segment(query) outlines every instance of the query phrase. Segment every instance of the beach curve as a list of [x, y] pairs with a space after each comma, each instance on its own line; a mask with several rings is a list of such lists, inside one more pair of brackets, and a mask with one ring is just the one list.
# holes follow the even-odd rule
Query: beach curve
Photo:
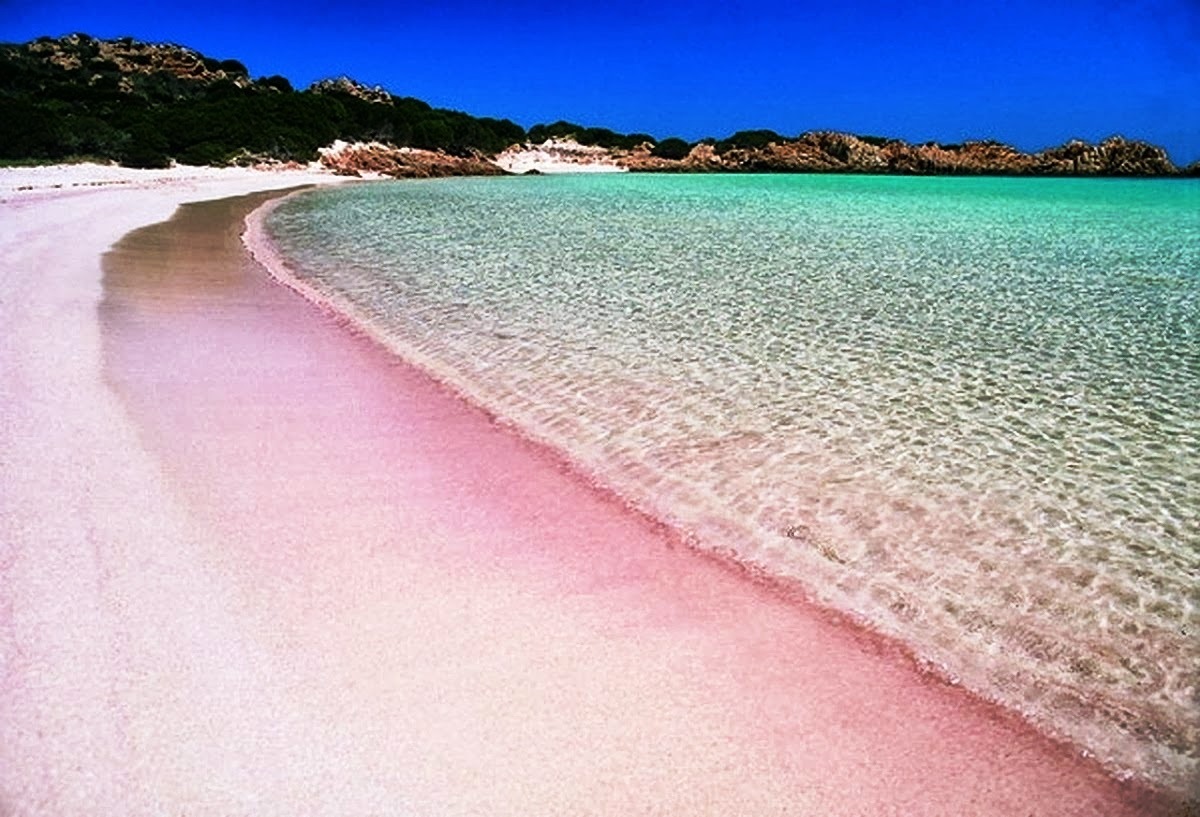
[[[33, 220], [19, 236], [33, 250], [4, 245], [6, 318], [27, 312], [5, 358], [6, 540], [4, 769], [0, 787], [6, 810], [23, 813], [153, 812], [167, 806], [199, 813], [373, 813], [733, 812], [863, 814], [1148, 813], [1156, 804], [994, 709], [922, 676], [824, 619], [784, 601], [677, 546], [668, 533], [595, 492], [549, 453], [513, 435], [423, 375], [276, 286], [230, 276], [228, 288], [179, 282], [165, 298], [133, 282], [104, 292], [103, 331], [91, 317], [87, 343], [33, 317], [87, 316], [82, 284], [99, 300], [95, 241], [75, 243], [76, 265], [57, 290], [11, 272], [23, 263], [49, 269], [72, 220], [49, 229]], [[214, 253], [193, 259], [195, 234], [184, 242], [160, 235], [150, 265], [211, 269]], [[247, 202], [212, 205], [202, 221], [234, 243]], [[141, 212], [142, 224], [164, 218], [173, 200], [161, 196]]]

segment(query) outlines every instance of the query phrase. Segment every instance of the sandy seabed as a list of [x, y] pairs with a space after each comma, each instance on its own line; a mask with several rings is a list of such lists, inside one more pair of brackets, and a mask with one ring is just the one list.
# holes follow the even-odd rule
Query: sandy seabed
[[918, 671], [902, 652], [686, 549], [669, 532], [586, 483], [553, 453], [533, 445], [267, 276], [238, 240], [246, 215], [271, 197], [260, 191], [335, 181], [322, 173], [178, 170], [144, 175], [79, 168], [0, 175], [0, 739], [0, 815], [562, 815], [566, 814], [1017, 815], [1128, 815], [1166, 813], [1169, 806], [997, 709]]

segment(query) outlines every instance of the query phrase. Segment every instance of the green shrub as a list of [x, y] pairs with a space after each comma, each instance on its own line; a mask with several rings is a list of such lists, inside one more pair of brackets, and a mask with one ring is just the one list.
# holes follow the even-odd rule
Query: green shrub
[[224, 71], [228, 74], [239, 76], [248, 77], [248, 71], [244, 64], [237, 60], [233, 59], [229, 59], [218, 62], [219, 69]]
[[129, 134], [115, 128], [102, 119], [94, 116], [82, 116], [68, 113], [60, 119], [57, 136], [63, 154], [74, 156], [85, 155], [111, 157], [116, 155], [126, 148], [130, 140]]
[[177, 153], [175, 158], [180, 164], [203, 166], [220, 166], [228, 164], [233, 152], [228, 145], [220, 142], [203, 142], [188, 147]]
[[500, 145], [499, 150], [514, 144], [524, 142], [527, 137], [525, 129], [519, 125], [507, 119], [497, 119], [484, 117], [478, 120], [492, 135], [496, 143]]
[[167, 153], [168, 141], [150, 122], [138, 122], [129, 131], [129, 140], [120, 157], [121, 164], [128, 167], [141, 168], [167, 168], [170, 164], [170, 159]]
[[429, 118], [419, 121], [412, 129], [412, 144], [416, 147], [431, 150], [448, 147], [452, 142], [454, 135], [450, 125], [440, 118]]
[[288, 79], [280, 75], [273, 75], [268, 77], [258, 79], [256, 82], [257, 85], [275, 90], [284, 93], [294, 93], [294, 88]]
[[[230, 98], [243, 96], [246, 91], [231, 79], [227, 78], [223, 78], [209, 84], [202, 92], [202, 96], [207, 99], [211, 99]], [[177, 93], [173, 95], [178, 99], [180, 95]]]
[[552, 138], [562, 139], [576, 136], [587, 129], [582, 126], [562, 120], [548, 124], [536, 124], [528, 130], [528, 141], [536, 143], [540, 143]]
[[747, 149], [761, 148], [772, 142], [778, 143], [786, 140], [780, 134], [768, 129], [738, 131], [728, 138], [716, 143], [716, 151], [720, 154], [736, 148]]
[[681, 138], [675, 137], [669, 137], [656, 144], [652, 151], [652, 155], [662, 158], [672, 160], [680, 160], [686, 157], [690, 153], [691, 145], [686, 141]]
[[606, 128], [593, 127], [584, 129], [576, 134], [576, 139], [580, 144], [611, 148], [621, 146], [622, 136], [614, 131]]
[[639, 132], [626, 135], [621, 139], [621, 147], [628, 149], [633, 149], [643, 144], [648, 143], [653, 144], [657, 141], [652, 135]]
[[96, 57], [91, 60], [88, 67], [94, 72], [103, 74], [107, 73], [120, 74], [120, 67], [116, 62], [106, 59], [100, 57]]
[[0, 159], [21, 159], [25, 158], [50, 159], [63, 155], [59, 131], [59, 117], [40, 106], [23, 102], [0, 99]]

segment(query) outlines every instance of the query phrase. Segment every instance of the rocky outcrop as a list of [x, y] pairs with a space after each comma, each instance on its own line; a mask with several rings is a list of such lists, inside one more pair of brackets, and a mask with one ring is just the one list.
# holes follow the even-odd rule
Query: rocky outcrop
[[329, 147], [319, 150], [319, 163], [340, 175], [353, 176], [373, 175], [397, 178], [425, 178], [459, 176], [483, 176], [506, 175], [504, 170], [480, 154], [474, 153], [464, 156], [455, 156], [442, 152], [395, 146], [377, 142], [363, 143], [349, 143], [338, 141]]
[[631, 170], [647, 172], [786, 172], [809, 173], [885, 173], [911, 175], [1035, 175], [1068, 176], [1169, 176], [1181, 174], [1160, 147], [1115, 136], [1095, 145], [1076, 140], [1046, 151], [1030, 154], [994, 141], [971, 141], [947, 146], [932, 142], [916, 145], [893, 139], [868, 139], [837, 132], [809, 132], [793, 140], [778, 140], [754, 148], [703, 142], [694, 146], [687, 156], [677, 161], [654, 156], [649, 150], [628, 152], [615, 160]]
[[155, 75], [198, 85], [208, 85], [225, 80], [242, 89], [252, 84], [245, 67], [236, 60], [215, 60], [183, 46], [164, 43], [147, 43], [128, 38], [102, 40], [83, 34], [73, 34], [59, 38], [43, 37], [21, 46], [5, 46], [10, 59], [23, 59], [33, 64], [40, 63], [52, 70], [56, 70], [88, 85], [114, 82], [118, 90], [131, 93], [139, 91], [145, 78]]
[[347, 95], [361, 99], [369, 102], [388, 105], [394, 104], [394, 97], [380, 86], [371, 87], [345, 76], [320, 80], [310, 85], [307, 91], [318, 94]]
[[1161, 147], [1138, 141], [1128, 141], [1115, 135], [1095, 146], [1079, 140], [1073, 140], [1060, 147], [1046, 151], [1041, 155], [1055, 170], [1074, 175], [1131, 176], [1154, 175], [1170, 175], [1178, 172]]

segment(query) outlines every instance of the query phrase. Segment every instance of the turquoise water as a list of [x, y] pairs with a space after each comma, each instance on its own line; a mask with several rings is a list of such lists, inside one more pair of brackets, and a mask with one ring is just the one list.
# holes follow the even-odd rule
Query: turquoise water
[[799, 582], [811, 596], [907, 643], [927, 667], [1020, 711], [1050, 732], [1073, 741], [1114, 768], [1178, 788], [1195, 785], [1200, 737], [1200, 188], [1197, 182], [782, 176], [679, 177], [608, 175], [383, 183], [317, 191], [286, 200], [267, 225], [300, 274], [386, 337], [393, 347], [533, 437], [559, 448], [595, 479], [683, 532], [696, 544]]

